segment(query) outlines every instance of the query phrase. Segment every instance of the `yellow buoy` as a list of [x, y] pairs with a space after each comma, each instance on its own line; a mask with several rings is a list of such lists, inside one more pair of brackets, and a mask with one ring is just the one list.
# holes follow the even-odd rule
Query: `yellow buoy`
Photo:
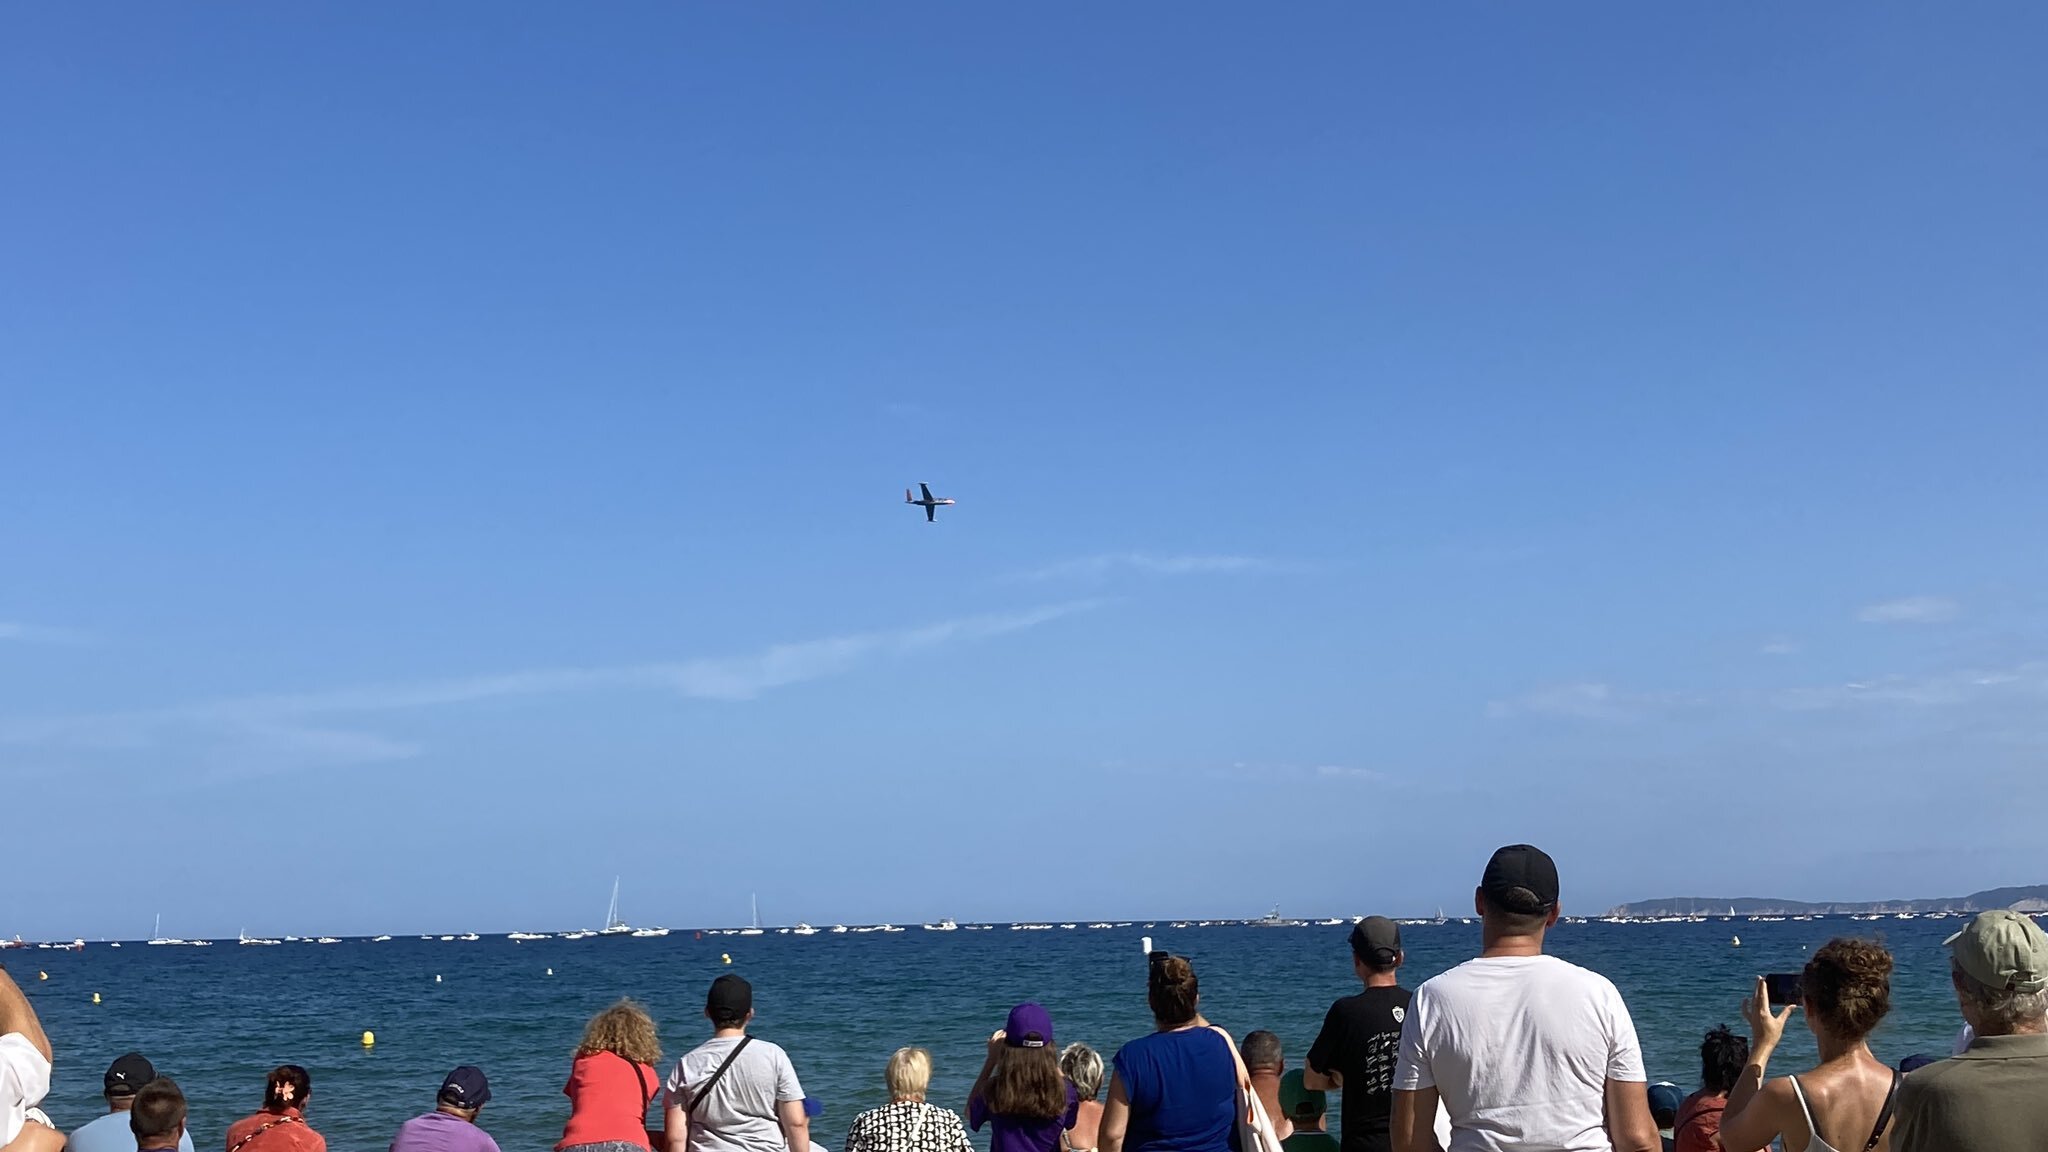
[[721, 958], [723, 963], [726, 965], [731, 965], [732, 960], [729, 954], [722, 954]]
[[102, 1002], [101, 995], [98, 993], [94, 993], [92, 999], [94, 1004], [99, 1004]]
[[373, 1031], [366, 1030], [362, 1033], [361, 1040], [362, 1047], [368, 1048], [373, 1047], [375, 1043], [375, 1035]]

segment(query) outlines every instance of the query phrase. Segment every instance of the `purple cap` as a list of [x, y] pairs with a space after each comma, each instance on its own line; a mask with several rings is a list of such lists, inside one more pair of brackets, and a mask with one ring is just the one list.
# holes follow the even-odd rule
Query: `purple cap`
[[1054, 1039], [1049, 1013], [1038, 1003], [1025, 1003], [1017, 1006], [1010, 1012], [1005, 1031], [1005, 1043], [1013, 1047], [1039, 1048], [1052, 1046]]

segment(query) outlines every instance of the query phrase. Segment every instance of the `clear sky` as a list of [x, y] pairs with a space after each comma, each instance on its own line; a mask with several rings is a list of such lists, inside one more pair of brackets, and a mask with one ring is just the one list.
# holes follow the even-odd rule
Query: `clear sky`
[[[767, 922], [1420, 912], [1463, 904], [1491, 847], [1529, 839], [1559, 856], [1568, 912], [1661, 895], [1931, 896], [2047, 879], [2048, 749], [2048, 11], [2037, 5], [890, 5], [10, 5], [0, 27], [0, 756], [10, 868], [0, 934], [179, 935], [594, 925], [619, 874], [627, 919], [678, 925]], [[930, 526], [897, 495], [918, 480], [961, 502]]]

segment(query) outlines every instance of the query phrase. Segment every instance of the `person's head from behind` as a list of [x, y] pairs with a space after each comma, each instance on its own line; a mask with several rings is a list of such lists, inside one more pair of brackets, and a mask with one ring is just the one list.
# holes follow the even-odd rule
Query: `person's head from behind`
[[1247, 1034], [1240, 1045], [1240, 1053], [1248, 1071], [1255, 1073], [1269, 1073], [1278, 1076], [1284, 1069], [1284, 1058], [1280, 1038], [1270, 1031], [1256, 1030]]
[[281, 1113], [288, 1109], [304, 1110], [308, 1106], [311, 1092], [310, 1074], [303, 1066], [285, 1064], [274, 1069], [267, 1075], [263, 1109], [268, 1111]]
[[1526, 843], [1502, 847], [1491, 856], [1475, 896], [1475, 909], [1481, 917], [1485, 933], [1492, 937], [1540, 937], [1559, 917], [1559, 880], [1554, 860], [1541, 850]]
[[2028, 915], [2002, 910], [1980, 913], [1967, 927], [1946, 941], [1951, 951], [1951, 977], [1964, 1018], [1979, 1037], [2048, 1032], [2048, 936]]
[[662, 1057], [656, 1027], [650, 1016], [632, 999], [622, 999], [590, 1019], [575, 1055], [579, 1057], [611, 1053], [638, 1064], [658, 1065]]
[[1700, 1049], [1702, 1090], [1712, 1096], [1725, 1096], [1731, 1092], [1742, 1072], [1749, 1062], [1749, 1043], [1746, 1037], [1736, 1035], [1724, 1024], [1705, 1033]]
[[1059, 1061], [1063, 1075], [1074, 1086], [1078, 1099], [1085, 1101], [1096, 1100], [1101, 1094], [1105, 1077], [1105, 1064], [1100, 1054], [1084, 1043], [1074, 1043], [1060, 1052]]
[[1398, 925], [1386, 917], [1369, 916], [1354, 925], [1349, 940], [1355, 971], [1361, 980], [1371, 982], [1374, 977], [1388, 976], [1397, 971], [1405, 960]]
[[904, 1047], [892, 1054], [885, 1068], [885, 1079], [893, 1101], [923, 1101], [927, 1093], [932, 1075], [932, 1063], [929, 1053], [920, 1047]]
[[1801, 986], [1808, 1025], [1818, 1035], [1824, 1035], [1842, 1043], [1852, 1043], [1866, 1038], [1889, 1012], [1892, 957], [1881, 945], [1865, 940], [1836, 938], [1816, 951], [1803, 970]]
[[1197, 977], [1191, 963], [1186, 958], [1165, 952], [1156, 951], [1150, 954], [1148, 978], [1148, 1001], [1156, 1022], [1163, 1029], [1177, 1028], [1193, 1022], [1199, 1014], [1199, 990]]
[[1683, 1095], [1676, 1086], [1667, 1082], [1660, 1082], [1647, 1086], [1647, 1093], [1651, 1115], [1656, 1126], [1661, 1130], [1668, 1130], [1675, 1127], [1678, 1112], [1683, 1102]]
[[1278, 1095], [1281, 1108], [1287, 1119], [1293, 1122], [1297, 1130], [1320, 1131], [1327, 1106], [1326, 1092], [1306, 1089], [1304, 1071], [1296, 1069], [1287, 1072], [1281, 1078]]
[[106, 1071], [103, 1082], [103, 1092], [111, 1113], [130, 1109], [141, 1088], [157, 1078], [152, 1063], [139, 1053], [129, 1052], [115, 1059]]
[[468, 1064], [454, 1069], [445, 1077], [436, 1099], [436, 1110], [474, 1122], [482, 1107], [492, 1098], [486, 1074], [479, 1068]]
[[176, 1149], [184, 1133], [187, 1116], [186, 1100], [178, 1085], [167, 1078], [155, 1077], [137, 1091], [129, 1111], [131, 1128], [138, 1150]]
[[992, 1064], [986, 1090], [986, 1103], [991, 1114], [1010, 1118], [1043, 1121], [1059, 1118], [1065, 1113], [1068, 1091], [1053, 1041], [1052, 1023], [1044, 1007], [1028, 1002], [1011, 1010], [1000, 1044], [992, 1044]]
[[715, 1029], [721, 1031], [743, 1029], [753, 1018], [753, 996], [750, 984], [737, 974], [724, 974], [713, 981], [707, 994], [705, 1014]]

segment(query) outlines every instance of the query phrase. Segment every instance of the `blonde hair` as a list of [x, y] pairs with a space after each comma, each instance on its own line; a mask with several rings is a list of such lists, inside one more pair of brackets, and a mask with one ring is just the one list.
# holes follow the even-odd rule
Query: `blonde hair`
[[650, 1016], [633, 1000], [626, 998], [603, 1010], [590, 1020], [575, 1054], [579, 1057], [611, 1052], [639, 1064], [656, 1065], [661, 1062], [661, 1051], [655, 1025]]
[[1105, 1073], [1104, 1063], [1100, 1055], [1084, 1043], [1069, 1044], [1060, 1054], [1059, 1061], [1062, 1072], [1074, 1086], [1080, 1099], [1093, 1101], [1098, 1098], [1101, 1092]]
[[887, 1086], [894, 1097], [923, 1097], [929, 1089], [932, 1073], [932, 1063], [928, 1051], [917, 1047], [904, 1047], [892, 1054], [886, 1066], [885, 1077]]

